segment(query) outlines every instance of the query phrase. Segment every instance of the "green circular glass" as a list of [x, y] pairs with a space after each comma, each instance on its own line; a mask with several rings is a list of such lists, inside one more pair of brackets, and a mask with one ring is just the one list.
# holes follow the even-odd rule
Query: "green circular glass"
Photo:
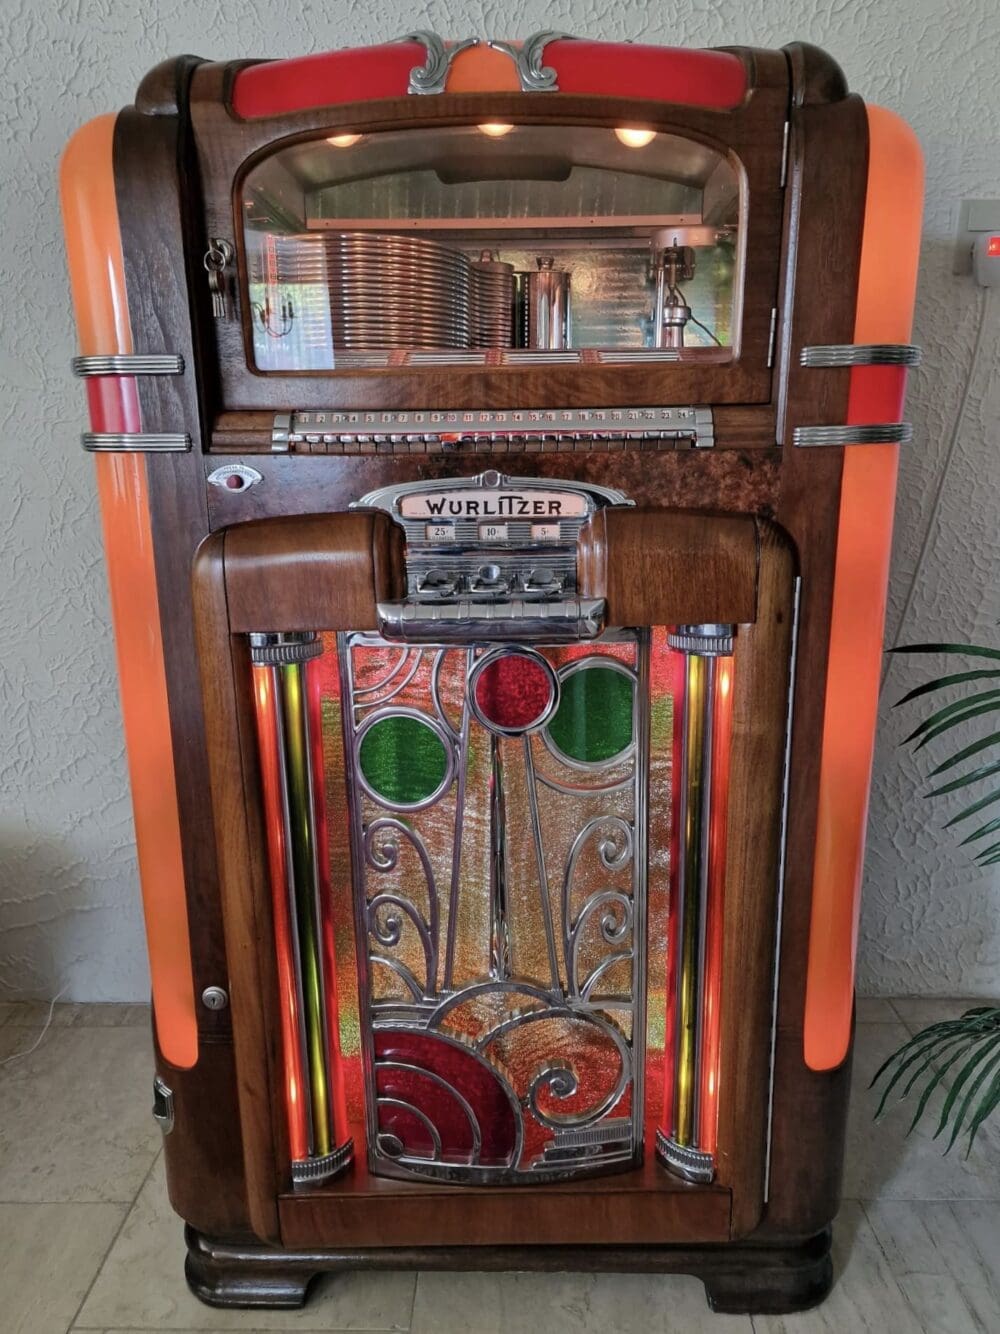
[[590, 764], [605, 763], [629, 748], [633, 738], [633, 715], [634, 681], [630, 675], [613, 667], [586, 666], [561, 676], [560, 703], [547, 729], [550, 741], [562, 755], [577, 763]]
[[432, 727], [416, 718], [405, 715], [392, 715], [373, 722], [363, 734], [358, 753], [358, 763], [365, 784], [376, 797], [393, 805], [404, 806], [417, 805], [431, 798], [444, 783], [447, 771], [447, 757], [444, 744]]

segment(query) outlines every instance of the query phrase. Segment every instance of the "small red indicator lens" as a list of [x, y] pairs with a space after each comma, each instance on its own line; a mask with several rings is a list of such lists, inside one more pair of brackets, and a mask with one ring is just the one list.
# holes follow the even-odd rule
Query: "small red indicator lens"
[[993, 235], [988, 238], [986, 252], [989, 257], [1000, 257], [1000, 235]]

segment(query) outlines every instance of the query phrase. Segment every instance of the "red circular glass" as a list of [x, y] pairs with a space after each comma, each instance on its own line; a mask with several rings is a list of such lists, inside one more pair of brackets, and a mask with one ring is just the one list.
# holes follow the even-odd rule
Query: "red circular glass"
[[476, 673], [473, 687], [475, 711], [485, 725], [504, 732], [519, 733], [540, 725], [550, 713], [555, 701], [556, 685], [552, 671], [541, 658], [521, 652], [510, 652], [488, 659]]

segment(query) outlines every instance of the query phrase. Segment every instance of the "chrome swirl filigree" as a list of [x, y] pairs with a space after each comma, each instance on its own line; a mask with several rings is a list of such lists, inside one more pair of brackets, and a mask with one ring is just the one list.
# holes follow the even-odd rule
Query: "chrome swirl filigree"
[[470, 37], [447, 46], [435, 32], [427, 30], [418, 30], [403, 36], [397, 40], [419, 42], [425, 49], [425, 64], [411, 68], [409, 78], [408, 93], [418, 95], [432, 95], [444, 92], [448, 72], [452, 59], [461, 52], [480, 44], [480, 38]]
[[[610, 967], [610, 960], [605, 960], [595, 968], [581, 986], [579, 979], [579, 952], [582, 939], [591, 920], [600, 911], [599, 922], [601, 939], [608, 945], [618, 944], [632, 932], [634, 918], [632, 897], [621, 890], [604, 889], [591, 894], [574, 917], [572, 909], [572, 890], [577, 864], [586, 846], [595, 834], [602, 833], [596, 847], [601, 866], [611, 873], [621, 871], [633, 861], [634, 839], [632, 826], [619, 815], [602, 815], [589, 820], [576, 836], [567, 861], [562, 890], [563, 948], [570, 995], [588, 998], [595, 982]], [[614, 960], [631, 958], [631, 951], [617, 953]]]
[[569, 39], [569, 34], [551, 30], [545, 30], [531, 35], [519, 46], [493, 39], [487, 44], [493, 49], [503, 51], [515, 62], [522, 91], [558, 91], [557, 72], [553, 67], [544, 65], [544, 49], [550, 42]]
[[366, 909], [368, 930], [381, 947], [392, 949], [398, 947], [402, 937], [404, 917], [409, 919], [418, 933], [424, 953], [426, 976], [425, 995], [433, 995], [436, 983], [439, 931], [439, 905], [433, 869], [425, 844], [416, 832], [399, 820], [391, 817], [385, 817], [369, 823], [364, 832], [364, 853], [368, 865], [380, 872], [392, 872], [398, 867], [401, 839], [416, 851], [424, 876], [429, 906], [426, 918], [410, 898], [397, 891], [380, 892], [368, 901]]

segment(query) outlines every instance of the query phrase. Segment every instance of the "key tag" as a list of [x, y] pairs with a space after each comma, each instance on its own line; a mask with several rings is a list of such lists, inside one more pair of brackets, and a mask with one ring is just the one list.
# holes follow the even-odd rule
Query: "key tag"
[[208, 276], [208, 283], [211, 296], [213, 317], [217, 319], [229, 319], [229, 298], [227, 270], [233, 259], [233, 247], [228, 241], [218, 238], [213, 238], [203, 260]]

